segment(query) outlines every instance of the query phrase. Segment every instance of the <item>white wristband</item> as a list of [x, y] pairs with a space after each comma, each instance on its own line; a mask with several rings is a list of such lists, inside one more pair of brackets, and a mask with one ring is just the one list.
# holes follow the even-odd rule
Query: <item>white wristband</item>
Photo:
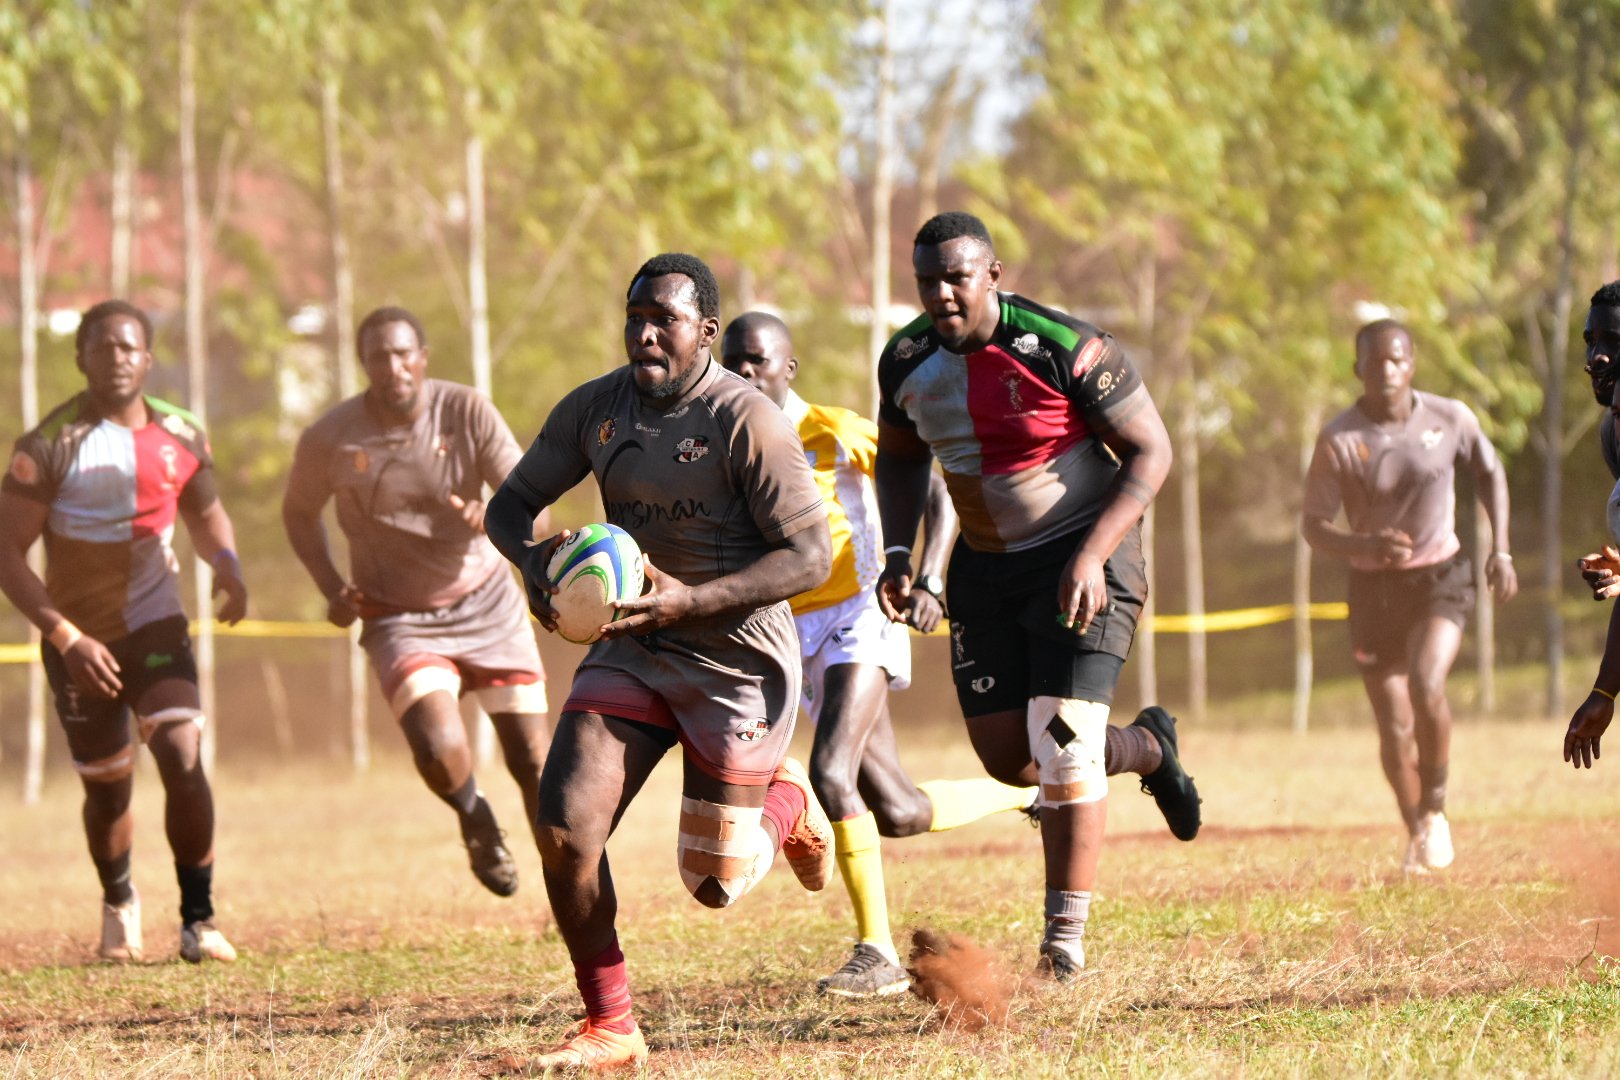
[[64, 618], [46, 636], [47, 640], [61, 653], [65, 654], [83, 635], [79, 628], [70, 621]]
[[912, 553], [911, 548], [901, 545], [894, 545], [885, 548], [884, 553], [885, 557], [898, 553], [904, 554], [909, 557]]

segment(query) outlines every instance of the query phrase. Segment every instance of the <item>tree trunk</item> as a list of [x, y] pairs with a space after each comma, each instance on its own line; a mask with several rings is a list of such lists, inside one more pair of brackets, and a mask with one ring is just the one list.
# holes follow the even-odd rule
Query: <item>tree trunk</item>
[[869, 387], [870, 415], [877, 416], [879, 398], [877, 372], [879, 359], [889, 337], [891, 216], [894, 175], [894, 135], [893, 112], [894, 68], [892, 42], [893, 0], [881, 0], [881, 29], [879, 42], [874, 143], [874, 165], [871, 197], [872, 227], [870, 238], [871, 320], [869, 331]]
[[1545, 708], [1548, 718], [1563, 718], [1564, 629], [1560, 605], [1565, 574], [1561, 529], [1564, 410], [1564, 354], [1568, 344], [1573, 291], [1575, 206], [1580, 190], [1580, 165], [1586, 137], [1585, 122], [1590, 80], [1591, 52], [1594, 40], [1589, 16], [1576, 48], [1576, 76], [1570, 126], [1561, 225], [1559, 268], [1555, 293], [1543, 420], [1546, 437], [1541, 510], [1544, 548], [1543, 583], [1546, 599], [1547, 669]]
[[115, 297], [129, 298], [133, 272], [133, 214], [135, 175], [133, 147], [122, 124], [113, 145], [110, 202], [110, 220], [109, 281], [110, 294]]
[[[1158, 703], [1157, 641], [1153, 621], [1156, 610], [1155, 542], [1156, 538], [1156, 507], [1151, 502], [1145, 510], [1142, 520], [1142, 543], [1146, 572], [1147, 595], [1133, 648], [1133, 655], [1137, 670], [1140, 705], [1145, 706]], [[1152, 374], [1157, 305], [1156, 296], [1156, 251], [1150, 247], [1139, 260], [1137, 290], [1137, 324], [1144, 354], [1139, 359], [1144, 378]]]
[[[465, 173], [468, 209], [468, 284], [470, 351], [475, 389], [487, 397], [492, 395], [492, 373], [487, 274], [484, 148], [481, 131], [481, 90], [475, 83], [465, 90], [467, 137], [465, 152]], [[493, 760], [496, 740], [492, 722], [484, 711], [473, 702], [474, 749], [478, 767], [484, 767]], [[472, 70], [477, 71], [482, 39], [473, 40]]]
[[[343, 206], [346, 192], [341, 143], [340, 82], [330, 54], [322, 56], [321, 103], [325, 182], [331, 266], [331, 287], [333, 367], [338, 400], [345, 400], [358, 392], [358, 380], [352, 353], [355, 325], [353, 271]], [[349, 629], [348, 678], [348, 725], [351, 762], [356, 771], [368, 770], [371, 760], [369, 743], [367, 662], [359, 643], [360, 625], [357, 621]]]
[[[1293, 590], [1294, 625], [1295, 683], [1292, 716], [1292, 729], [1297, 734], [1303, 734], [1308, 729], [1310, 705], [1314, 676], [1314, 658], [1311, 619], [1311, 582], [1312, 554], [1301, 528], [1296, 528], [1294, 538]], [[1299, 467], [1301, 487], [1310, 463], [1320, 422], [1320, 405], [1313, 401], [1307, 407], [1301, 421]]]
[[[206, 353], [204, 318], [205, 267], [196, 142], [196, 1], [190, 0], [181, 8], [179, 78], [179, 127], [184, 243], [184, 306], [189, 408], [206, 430], [208, 424]], [[202, 755], [205, 769], [211, 773], [216, 755], [219, 721], [216, 705], [215, 657], [211, 566], [201, 557], [194, 559], [195, 602], [198, 629], [196, 655], [202, 711], [208, 722], [203, 730]]]
[[[36, 253], [36, 214], [34, 200], [34, 182], [29, 151], [30, 119], [24, 110], [12, 116], [17, 149], [14, 174], [15, 188], [15, 222], [17, 243], [19, 368], [22, 428], [29, 431], [39, 424], [38, 367], [39, 287]], [[42, 787], [46, 741], [46, 684], [41, 663], [35, 658], [29, 665], [25, 753], [22, 802], [30, 805], [38, 802]], [[42, 545], [35, 543], [28, 554], [29, 567], [43, 578]], [[38, 628], [29, 624], [29, 645], [37, 652], [41, 636]]]
[[1180, 478], [1180, 504], [1182, 516], [1183, 552], [1187, 597], [1187, 610], [1192, 624], [1188, 636], [1188, 714], [1194, 723], [1203, 723], [1207, 714], [1207, 643], [1202, 621], [1205, 611], [1205, 589], [1203, 569], [1200, 499], [1200, 457], [1194, 375], [1189, 357], [1189, 376], [1178, 426], [1177, 453]]

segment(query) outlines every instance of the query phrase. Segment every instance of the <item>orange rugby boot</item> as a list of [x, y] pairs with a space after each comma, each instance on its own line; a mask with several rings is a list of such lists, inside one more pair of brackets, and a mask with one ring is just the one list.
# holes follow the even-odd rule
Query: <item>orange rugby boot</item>
[[789, 756], [776, 768], [773, 781], [791, 783], [802, 791], [805, 801], [805, 810], [782, 845], [782, 851], [801, 884], [809, 891], [822, 891], [831, 878], [835, 867], [835, 843], [828, 817], [818, 802], [803, 764]]
[[556, 1069], [597, 1071], [639, 1066], [647, 1060], [649, 1050], [639, 1027], [632, 1019], [629, 1033], [620, 1033], [594, 1025], [588, 1017], [558, 1046], [526, 1063], [526, 1072]]

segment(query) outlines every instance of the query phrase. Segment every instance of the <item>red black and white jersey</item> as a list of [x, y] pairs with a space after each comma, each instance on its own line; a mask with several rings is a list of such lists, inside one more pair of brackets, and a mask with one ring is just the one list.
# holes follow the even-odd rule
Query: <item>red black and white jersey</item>
[[210, 450], [200, 424], [190, 413], [153, 397], [145, 397], [150, 422], [133, 430], [94, 416], [86, 394], [79, 395], [53, 410], [39, 426], [19, 439], [0, 488], [50, 507], [44, 534], [47, 557], [46, 587], [53, 603], [86, 633], [105, 641], [116, 640], [151, 622], [183, 613], [178, 587], [178, 565], [171, 544], [177, 510], [201, 511], [217, 500]]
[[941, 464], [966, 543], [977, 552], [1022, 551], [1092, 525], [1120, 465], [1095, 432], [1141, 407], [1148, 394], [1140, 377], [1111, 336], [1092, 325], [1012, 293], [1000, 293], [1000, 322], [989, 344], [964, 356], [945, 349], [926, 313], [892, 338], [879, 361], [880, 420], [912, 431], [929, 444]]

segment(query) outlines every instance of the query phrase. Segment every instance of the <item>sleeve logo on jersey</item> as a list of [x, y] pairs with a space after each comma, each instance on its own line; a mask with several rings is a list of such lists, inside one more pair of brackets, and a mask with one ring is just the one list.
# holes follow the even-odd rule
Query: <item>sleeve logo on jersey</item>
[[1012, 347], [1016, 351], [1025, 355], [1045, 359], [1051, 359], [1051, 352], [1040, 344], [1040, 339], [1033, 333], [1026, 333], [1013, 340]]
[[39, 466], [32, 456], [22, 451], [16, 451], [11, 461], [9, 471], [11, 477], [19, 483], [26, 486], [33, 486], [39, 482]]
[[895, 355], [901, 360], [905, 360], [916, 354], [922, 347], [920, 342], [911, 338], [901, 338], [895, 348]]
[[179, 416], [175, 414], [170, 414], [165, 417], [160, 426], [180, 438], [187, 441], [195, 441], [197, 434], [196, 430]]
[[1077, 379], [1083, 378], [1097, 362], [1103, 354], [1105, 347], [1102, 338], [1093, 338], [1084, 345], [1077, 356], [1073, 368], [1073, 377]]
[[362, 448], [355, 451], [353, 459], [353, 466], [356, 472], [360, 473], [364, 473], [368, 471], [370, 463], [369, 455], [365, 449]]
[[616, 420], [612, 417], [606, 417], [600, 423], [597, 430], [597, 438], [599, 447], [604, 446], [613, 439], [616, 432]]
[[673, 456], [676, 461], [683, 463], [689, 463], [694, 462], [708, 454], [710, 450], [707, 438], [703, 436], [695, 436], [681, 439], [676, 445], [676, 451]]
[[770, 733], [770, 726], [765, 718], [757, 718], [743, 722], [735, 733], [738, 739], [745, 742], [754, 742], [766, 738]]

